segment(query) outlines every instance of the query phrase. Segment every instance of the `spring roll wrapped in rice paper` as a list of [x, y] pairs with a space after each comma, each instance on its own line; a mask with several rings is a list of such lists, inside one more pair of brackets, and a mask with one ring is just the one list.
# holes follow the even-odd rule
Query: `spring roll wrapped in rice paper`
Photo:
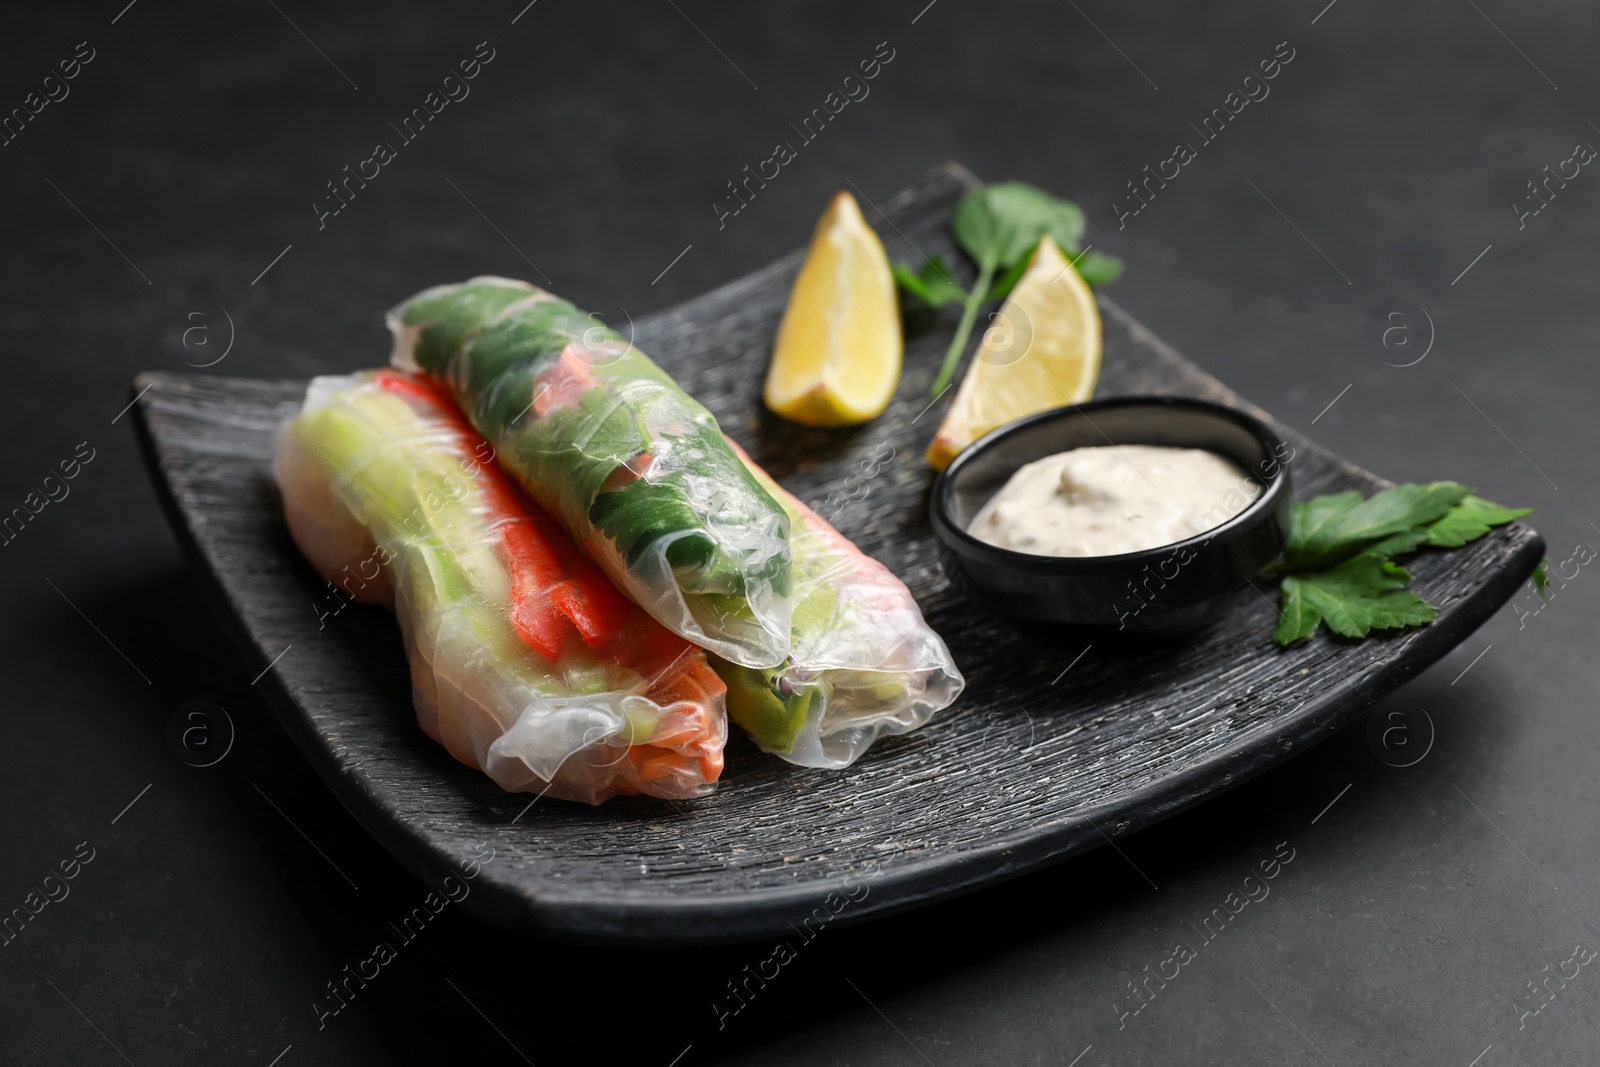
[[734, 444], [742, 461], [790, 515], [795, 591], [791, 650], [785, 663], [769, 670], [743, 667], [712, 656], [712, 664], [728, 685], [728, 714], [766, 751], [803, 767], [842, 768], [856, 761], [878, 737], [914, 730], [955, 700], [966, 684], [942, 639], [927, 625], [910, 590], [884, 565], [863, 553], [819, 515], [781, 487]]
[[668, 631], [627, 599], [494, 464], [492, 452], [441, 390], [425, 378], [387, 371], [313, 380], [301, 412], [281, 433], [275, 466], [291, 534], [312, 564], [356, 599], [390, 606], [398, 616], [411, 669], [417, 718], [424, 731], [462, 762], [480, 769], [508, 791], [526, 791], [595, 804], [620, 793], [685, 798], [709, 793], [721, 770], [726, 730], [723, 686], [699, 649]]
[[388, 313], [396, 367], [423, 372], [445, 385], [478, 430], [494, 445], [503, 468], [568, 531], [624, 592], [670, 630], [733, 662], [760, 667], [780, 664], [788, 652], [791, 617], [789, 516], [733, 455], [711, 414], [630, 343], [569, 304], [523, 281], [482, 277], [425, 291]]

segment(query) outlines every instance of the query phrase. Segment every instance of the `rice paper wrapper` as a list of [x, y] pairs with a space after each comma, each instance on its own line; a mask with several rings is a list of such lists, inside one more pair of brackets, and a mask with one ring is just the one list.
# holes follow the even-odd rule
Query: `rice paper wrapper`
[[632, 344], [596, 319], [529, 283], [492, 276], [421, 292], [389, 313], [394, 366], [427, 374], [447, 387], [479, 432], [493, 443], [503, 468], [559, 522], [625, 593], [668, 629], [734, 663], [763, 668], [780, 664], [789, 651], [793, 596], [788, 514], [734, 456], [711, 414]]
[[390, 606], [398, 618], [410, 667], [417, 721], [459, 761], [480, 769], [504, 789], [596, 804], [619, 793], [685, 798], [708, 794], [722, 767], [726, 728], [722, 687], [700, 651], [667, 631], [620, 595], [556, 525], [502, 476], [488, 449], [442, 392], [424, 379], [385, 371], [313, 380], [301, 413], [280, 432], [274, 467], [291, 533], [311, 564], [349, 600]]
[[790, 514], [795, 588], [791, 649], [785, 663], [774, 669], [750, 669], [713, 657], [712, 663], [728, 684], [729, 714], [763, 749], [799, 766], [842, 769], [857, 760], [877, 738], [914, 730], [957, 699], [965, 684], [942, 638], [926, 623], [910, 590], [886, 566], [862, 552], [817, 513], [783, 489], [734, 445], [742, 459]]

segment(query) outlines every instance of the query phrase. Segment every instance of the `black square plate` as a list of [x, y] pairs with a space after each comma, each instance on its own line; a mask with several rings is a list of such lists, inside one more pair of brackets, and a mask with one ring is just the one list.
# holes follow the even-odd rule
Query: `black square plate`
[[[1277, 615], [1275, 590], [1244, 590], [1209, 629], [1175, 644], [1092, 648], [975, 611], [944, 570], [926, 515], [932, 473], [921, 458], [943, 409], [927, 410], [930, 383], [954, 325], [947, 313], [908, 333], [904, 381], [886, 415], [854, 431], [807, 430], [769, 416], [758, 396], [773, 336], [803, 253], [798, 251], [751, 275], [636, 324], [636, 342], [712, 410], [729, 433], [795, 494], [815, 505], [862, 494], [835, 514], [835, 525], [907, 582], [969, 681], [963, 698], [917, 733], [881, 742], [846, 772], [805, 771], [760, 753], [734, 730], [718, 792], [690, 803], [623, 797], [596, 808], [505, 793], [427, 739], [415, 723], [398, 627], [381, 610], [351, 609], [320, 630], [313, 604], [325, 589], [289, 540], [268, 463], [280, 413], [296, 410], [307, 383], [143, 374], [137, 411], [148, 465], [179, 537], [195, 565], [208, 575], [222, 617], [255, 665], [283, 656], [261, 681], [284, 724], [332, 789], [389, 850], [418, 873], [467, 858], [481, 841], [497, 849], [466, 906], [503, 926], [601, 942], [684, 943], [750, 939], [786, 931], [853, 878], [872, 877], [871, 893], [832, 898], [839, 920], [853, 922], [972, 890], [1105, 844], [1241, 782], [1325, 737], [1451, 650], [1513, 595], [1545, 554], [1541, 537], [1519, 522], [1456, 551], [1423, 553], [1412, 566], [1415, 590], [1440, 608], [1436, 623], [1407, 633], [1348, 644], [1323, 636], [1287, 652], [1269, 642]], [[1172, 393], [1237, 405], [1268, 421], [1297, 447], [1293, 478], [1300, 497], [1355, 488], [1368, 494], [1389, 484], [1284, 428], [1184, 359], [1102, 295], [1104, 359], [1098, 395]], [[870, 213], [895, 261], [939, 253], [956, 262], [945, 223], [972, 175], [949, 164]]]

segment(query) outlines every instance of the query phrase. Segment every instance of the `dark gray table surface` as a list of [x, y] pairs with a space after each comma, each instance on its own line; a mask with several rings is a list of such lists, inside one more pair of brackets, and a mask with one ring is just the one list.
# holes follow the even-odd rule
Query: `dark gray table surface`
[[[940, 907], [820, 937], [734, 1011], [726, 990], [772, 955], [768, 944], [694, 952], [605, 952], [513, 939], [447, 910], [321, 1027], [314, 1006], [427, 891], [374, 846], [283, 739], [188, 573], [146, 481], [124, 409], [135, 372], [215, 361], [212, 373], [290, 377], [375, 364], [388, 353], [379, 311], [424, 285], [484, 271], [529, 276], [614, 319], [663, 307], [752, 270], [800, 243], [835, 188], [875, 201], [951, 157], [990, 179], [1020, 177], [1081, 201], [1094, 245], [1127, 260], [1114, 297], [1169, 342], [1261, 405], [1357, 462], [1396, 480], [1462, 479], [1498, 501], [1531, 505], [1557, 564], [1600, 542], [1595, 454], [1596, 175], [1552, 179], [1537, 215], [1527, 185], [1600, 138], [1593, 6], [1503, 0], [1110, 5], [908, 0], [887, 5], [534, 2], [321, 6], [287, 0], [203, 5], [116, 1], [9, 13], [0, 41], [0, 109], [54, 97], [0, 148], [0, 344], [13, 377], [3, 394], [0, 513], [24, 504], [64, 459], [93, 457], [0, 552], [4, 743], [0, 755], [0, 914], [52, 899], [0, 949], [0, 1062], [22, 1064], [853, 1064], [1593, 1064], [1600, 974], [1579, 963], [1600, 941], [1593, 718], [1600, 580], [1583, 567], [1536, 616], [1526, 597], [1373, 714], [1428, 712], [1437, 734], [1422, 761], [1400, 769], [1379, 760], [1360, 726], [1222, 798], [1086, 858]], [[713, 204], [864, 59], [893, 50], [876, 78], [722, 229]], [[168, 718], [190, 698], [221, 703], [238, 727], [233, 750], [213, 768], [186, 767], [168, 747]], [[412, 143], [390, 130], [475, 51], [494, 57]], [[1209, 144], [1194, 129], [1265, 58], [1294, 55]], [[385, 139], [396, 157], [320, 229], [314, 202]], [[1113, 206], [1181, 140], [1198, 153], [1119, 230]], [[1263, 899], [1242, 903], [1246, 869], [1275, 850], [1290, 856]], [[1414, 346], [1386, 351], [1369, 338], [1398, 323]], [[75, 856], [93, 855], [65, 884], [45, 877]], [[1203, 920], [1232, 906], [1224, 932], [1207, 941]], [[44, 81], [77, 53], [76, 78]]]

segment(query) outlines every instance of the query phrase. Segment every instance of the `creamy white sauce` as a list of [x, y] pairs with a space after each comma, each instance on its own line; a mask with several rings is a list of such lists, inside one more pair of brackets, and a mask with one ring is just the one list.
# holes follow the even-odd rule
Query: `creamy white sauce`
[[1260, 486], [1232, 461], [1205, 450], [1144, 445], [1082, 447], [1050, 456], [1020, 467], [973, 519], [967, 531], [978, 539], [1005, 548], [1037, 555], [1080, 557], [1120, 554], [1168, 545], [1200, 535], [1242, 512], [1260, 492]]

